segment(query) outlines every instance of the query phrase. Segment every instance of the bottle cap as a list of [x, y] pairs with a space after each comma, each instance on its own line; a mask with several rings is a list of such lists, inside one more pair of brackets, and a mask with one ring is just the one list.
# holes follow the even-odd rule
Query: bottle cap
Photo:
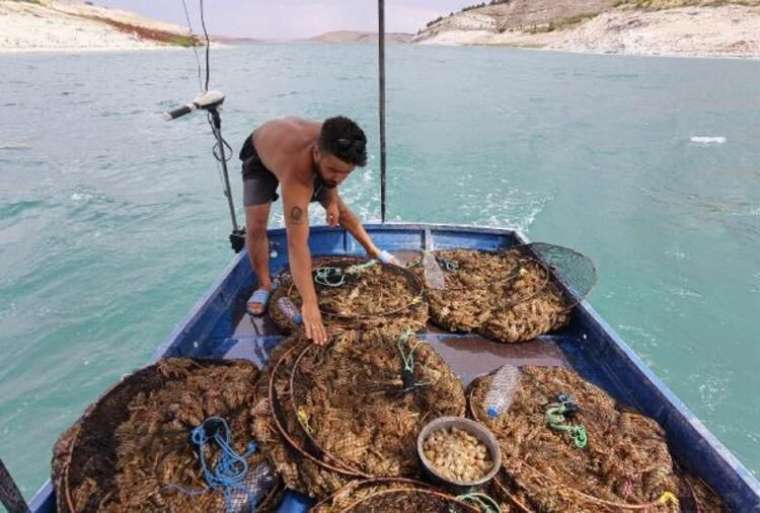
[[495, 406], [489, 406], [487, 409], [487, 413], [490, 418], [494, 418], [498, 416], [498, 412]]

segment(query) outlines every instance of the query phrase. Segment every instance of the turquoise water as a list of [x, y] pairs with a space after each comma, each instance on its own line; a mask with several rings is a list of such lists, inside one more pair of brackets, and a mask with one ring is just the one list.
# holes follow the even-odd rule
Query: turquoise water
[[[483, 224], [521, 228], [530, 238], [571, 246], [594, 258], [600, 280], [589, 300], [729, 448], [756, 473], [760, 468], [759, 334], [760, 282], [760, 62], [571, 55], [502, 49], [392, 46], [388, 51], [389, 213], [393, 220]], [[198, 89], [192, 54], [178, 51], [117, 54], [0, 56], [0, 401], [0, 454], [30, 497], [47, 476], [53, 441], [110, 383], [144, 363], [232, 258], [226, 240], [229, 224], [205, 120], [199, 115], [168, 124], [159, 117], [160, 111], [192, 98]], [[226, 135], [237, 151], [245, 135], [260, 121], [287, 113], [319, 118], [342, 112], [364, 124], [372, 141], [370, 164], [347, 181], [344, 195], [367, 220], [379, 218], [375, 49], [367, 45], [255, 45], [215, 51], [213, 84], [229, 95], [224, 116]], [[691, 141], [699, 136], [724, 138], [711, 143]], [[233, 168], [236, 198], [240, 193], [236, 164]]]

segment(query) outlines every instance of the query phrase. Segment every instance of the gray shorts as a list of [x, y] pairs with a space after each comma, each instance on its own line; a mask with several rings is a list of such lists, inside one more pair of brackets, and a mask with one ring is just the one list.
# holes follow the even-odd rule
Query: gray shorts
[[243, 203], [244, 207], [260, 205], [270, 203], [276, 201], [279, 197], [277, 190], [279, 186], [279, 180], [270, 172], [268, 173], [259, 173], [243, 180]]
[[[265, 173], [258, 173], [243, 180], [243, 203], [244, 207], [255, 206], [270, 203], [276, 201], [279, 197], [277, 190], [279, 186], [279, 182], [275, 175], [268, 171]], [[329, 189], [323, 186], [319, 180], [315, 179], [314, 189], [312, 197], [309, 201], [316, 202], [325, 203]]]
[[[279, 180], [264, 164], [261, 160], [255, 147], [252, 142], [252, 138], [250, 135], [241, 151], [240, 157], [243, 162], [242, 168], [243, 182], [243, 203], [245, 207], [267, 204], [276, 201], [279, 197], [277, 190], [279, 186]], [[323, 203], [329, 189], [325, 187], [319, 176], [315, 174], [314, 185], [314, 190], [311, 200]]]
[[[269, 173], [269, 175], [262, 174], [249, 178], [243, 180], [243, 203], [244, 207], [255, 206], [270, 203], [276, 201], [279, 197], [277, 190], [279, 186], [279, 182], [273, 174]], [[328, 189], [315, 184], [315, 189], [310, 201], [324, 203], [327, 198]]]

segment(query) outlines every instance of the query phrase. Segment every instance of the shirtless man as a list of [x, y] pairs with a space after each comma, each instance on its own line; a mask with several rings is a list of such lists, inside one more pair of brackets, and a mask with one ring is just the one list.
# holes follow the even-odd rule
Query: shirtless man
[[281, 182], [288, 243], [289, 264], [293, 279], [303, 301], [301, 313], [306, 337], [321, 345], [326, 342], [327, 336], [321, 317], [312, 276], [312, 262], [308, 244], [309, 230], [309, 202], [319, 201], [325, 209], [327, 225], [344, 227], [363, 246], [369, 256], [391, 263], [398, 263], [392, 255], [377, 248], [357, 217], [345, 204], [336, 189], [357, 166], [365, 166], [367, 158], [365, 134], [356, 123], [345, 117], [330, 118], [322, 123], [292, 117], [269, 121], [258, 127], [246, 141], [240, 153], [240, 158], [243, 162], [244, 202], [246, 217], [246, 244], [253, 268], [259, 278], [259, 287], [248, 300], [247, 309], [253, 315], [263, 315], [272, 285], [269, 269], [269, 249], [267, 229], [271, 203], [278, 198], [277, 189]]

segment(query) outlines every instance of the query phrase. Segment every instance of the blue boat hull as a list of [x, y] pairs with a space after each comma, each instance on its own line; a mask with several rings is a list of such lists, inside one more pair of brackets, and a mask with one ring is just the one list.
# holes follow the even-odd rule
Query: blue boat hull
[[[604, 389], [616, 399], [656, 419], [665, 430], [672, 453], [684, 467], [701, 477], [721, 495], [730, 511], [738, 513], [760, 513], [760, 484], [751, 474], [653, 373], [588, 303], [583, 302], [576, 309], [570, 325], [560, 332], [543, 338], [541, 342], [587, 379]], [[256, 281], [245, 253], [237, 256], [225, 272], [155, 353], [154, 359], [168, 356], [205, 357], [246, 357], [261, 365], [266, 363], [269, 353], [282, 337], [268, 333], [266, 327], [252, 325], [243, 312], [246, 299], [254, 287]], [[379, 246], [392, 252], [417, 251], [427, 248], [443, 249], [456, 247], [485, 250], [495, 250], [526, 242], [519, 234], [507, 230], [461, 226], [405, 224], [367, 225], [369, 232]], [[343, 230], [324, 227], [313, 227], [309, 243], [314, 255], [362, 255], [363, 249]], [[270, 231], [272, 272], [276, 272], [287, 265], [286, 233], [281, 229]], [[33, 512], [52, 513], [55, 509], [52, 487], [48, 481], [32, 500], [31, 508]], [[287, 497], [280, 510], [292, 513], [306, 511], [309, 502], [294, 494]], [[465, 339], [466, 335], [428, 333], [426, 337], [435, 344], [451, 346]]]

